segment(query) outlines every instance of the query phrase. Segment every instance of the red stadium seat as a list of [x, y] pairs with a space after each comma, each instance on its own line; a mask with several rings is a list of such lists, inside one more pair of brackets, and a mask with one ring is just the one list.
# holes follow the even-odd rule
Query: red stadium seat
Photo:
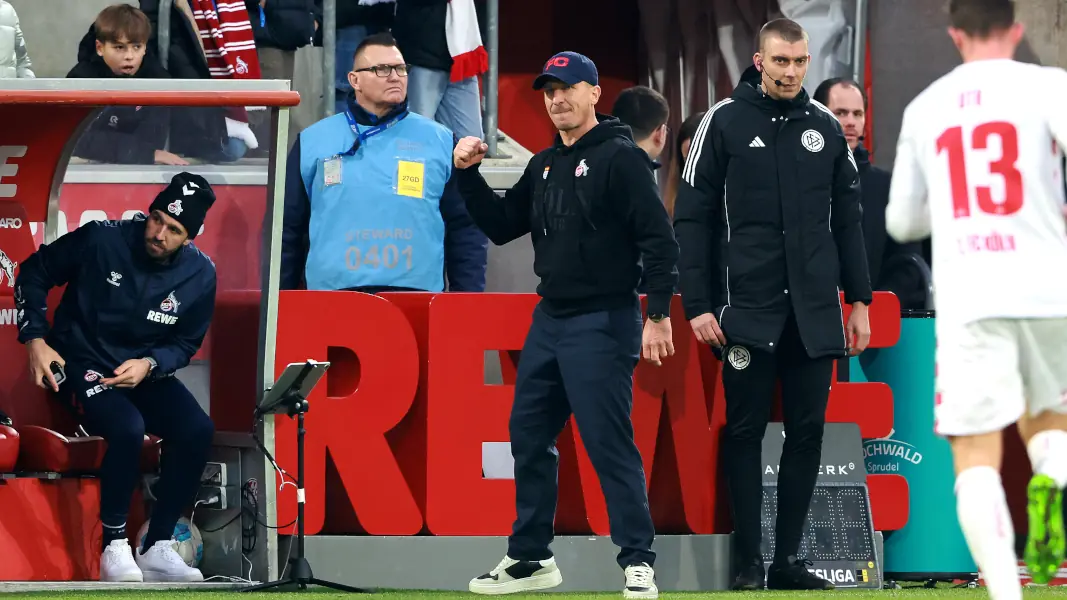
[[[22, 472], [70, 474], [81, 475], [97, 473], [107, 446], [103, 438], [97, 436], [79, 437], [68, 437], [44, 427], [30, 425], [22, 427], [21, 443], [16, 442], [16, 447], [20, 449], [18, 453], [17, 470]], [[140, 462], [140, 468], [143, 473], [152, 473], [158, 470], [160, 461], [161, 439], [155, 436], [145, 435]], [[3, 439], [0, 438], [0, 468], [4, 463]], [[16, 432], [16, 441], [20, 437]], [[1, 436], [4, 428], [0, 428]]]
[[[26, 351], [17, 339], [14, 278], [25, 261], [36, 249], [27, 214], [22, 204], [9, 200], [0, 200], [0, 280], [0, 352], [6, 359], [0, 363], [0, 408], [14, 419], [16, 426], [32, 424], [73, 431], [73, 418], [56, 403], [51, 402], [44, 390], [35, 386], [27, 375], [28, 367]], [[49, 308], [55, 308], [62, 290], [53, 290], [48, 299]]]
[[19, 453], [20, 441], [20, 437], [16, 430], [8, 426], [0, 425], [0, 473], [10, 473], [14, 471], [16, 466]]
[[20, 472], [78, 473], [93, 473], [99, 470], [107, 446], [102, 438], [94, 436], [86, 437], [67, 437], [47, 428], [33, 425], [19, 427], [21, 439], [19, 458], [17, 467]]
[[[0, 364], [0, 404], [15, 420], [22, 434], [15, 433], [14, 451], [17, 461], [12, 466], [23, 472], [90, 473], [98, 470], [106, 445], [100, 437], [66, 437], [59, 430], [74, 430], [72, 417], [49, 397], [48, 393], [34, 386], [27, 376], [26, 353], [16, 339], [16, 309], [14, 305], [14, 283], [19, 267], [36, 249], [25, 207], [18, 202], [3, 199], [0, 203], [0, 330], [6, 328], [11, 330], [0, 338], [0, 347], [9, 359]], [[156, 470], [159, 464], [159, 438], [146, 438], [141, 463], [142, 470], [149, 472]], [[0, 438], [0, 471], [4, 471], [6, 452], [11, 442]], [[49, 306], [54, 309], [62, 290], [54, 290], [49, 296]]]

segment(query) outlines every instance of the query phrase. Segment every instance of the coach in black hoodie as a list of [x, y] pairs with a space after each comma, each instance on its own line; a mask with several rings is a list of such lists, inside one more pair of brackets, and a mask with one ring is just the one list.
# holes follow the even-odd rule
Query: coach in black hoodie
[[[550, 551], [557, 496], [557, 456], [554, 442], [573, 411], [584, 443], [602, 485], [608, 507], [612, 540], [621, 548], [618, 558], [630, 593], [655, 598], [653, 537], [641, 457], [635, 445], [630, 417], [633, 371], [641, 354], [656, 365], [673, 351], [668, 313], [675, 282], [674, 269], [678, 252], [669, 219], [658, 194], [649, 155], [635, 145], [629, 128], [615, 119], [594, 113], [600, 93], [595, 65], [583, 55], [567, 51], [551, 58], [533, 86], [544, 91], [546, 108], [560, 133], [554, 145], [532, 157], [519, 181], [500, 200], [477, 171], [488, 146], [472, 136], [459, 141], [454, 153], [461, 191], [474, 221], [498, 246], [531, 233], [542, 300], [535, 310], [518, 368], [510, 426], [511, 447], [515, 462], [517, 517], [506, 556], [493, 570], [469, 582], [472, 593], [494, 594], [547, 589], [563, 581]], [[642, 335], [641, 310], [636, 289], [642, 273], [642, 258], [648, 283], [648, 318]]]

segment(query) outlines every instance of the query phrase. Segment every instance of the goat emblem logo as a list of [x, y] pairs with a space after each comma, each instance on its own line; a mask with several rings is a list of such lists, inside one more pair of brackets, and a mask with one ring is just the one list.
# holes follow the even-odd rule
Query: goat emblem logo
[[3, 250], [0, 250], [0, 281], [6, 278], [8, 287], [14, 287], [15, 273], [18, 263], [9, 258]]
[[176, 312], [180, 304], [176, 298], [174, 292], [172, 291], [165, 300], [163, 300], [160, 306], [160, 310], [163, 312]]

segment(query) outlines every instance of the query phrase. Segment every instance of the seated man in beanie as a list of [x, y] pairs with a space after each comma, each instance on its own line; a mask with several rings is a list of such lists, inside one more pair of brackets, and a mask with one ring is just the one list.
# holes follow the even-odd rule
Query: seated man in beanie
[[[189, 391], [174, 375], [199, 349], [213, 316], [217, 278], [213, 262], [192, 244], [215, 197], [207, 180], [197, 175], [181, 172], [152, 202], [147, 216], [140, 215], [129, 221], [92, 221], [42, 247], [24, 262], [14, 285], [19, 341], [27, 346], [31, 376], [36, 384], [57, 393], [60, 400], [73, 411], [87, 432], [108, 441], [100, 473], [100, 515], [103, 527], [102, 581], [203, 581], [202, 572], [186, 565], [176, 551], [172, 533], [182, 510], [194, 499], [213, 439], [214, 425]], [[153, 490], [156, 500], [146, 538], [135, 559], [127, 540], [126, 517], [137, 482], [143, 437], [147, 431], [163, 439], [161, 478]], [[45, 308], [50, 288], [67, 285], [50, 329]], [[59, 383], [51, 372], [54, 364], [66, 375]]]

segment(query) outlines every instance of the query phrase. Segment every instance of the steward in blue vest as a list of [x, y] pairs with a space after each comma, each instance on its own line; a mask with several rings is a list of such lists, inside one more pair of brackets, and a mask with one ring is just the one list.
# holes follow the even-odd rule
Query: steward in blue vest
[[441, 124], [409, 111], [405, 99], [380, 117], [367, 110], [350, 93], [347, 112], [324, 119], [301, 132], [288, 157], [282, 246], [281, 289], [384, 291], [390, 290], [437, 291], [449, 291], [484, 291], [488, 240], [471, 220], [453, 177], [452, 151], [455, 143], [454, 135]]

